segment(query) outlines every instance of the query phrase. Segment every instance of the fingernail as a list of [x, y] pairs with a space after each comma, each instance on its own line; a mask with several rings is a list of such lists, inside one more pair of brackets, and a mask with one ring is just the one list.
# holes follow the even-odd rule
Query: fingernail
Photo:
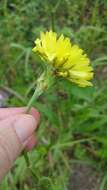
[[40, 114], [34, 107], [30, 109], [32, 110], [30, 112], [33, 117], [37, 120], [39, 121], [40, 119]]
[[16, 121], [15, 120], [14, 126], [17, 134], [21, 142], [24, 143], [32, 134], [36, 128], [38, 123], [38, 121], [31, 115], [25, 114], [21, 114], [23, 115], [20, 115]]

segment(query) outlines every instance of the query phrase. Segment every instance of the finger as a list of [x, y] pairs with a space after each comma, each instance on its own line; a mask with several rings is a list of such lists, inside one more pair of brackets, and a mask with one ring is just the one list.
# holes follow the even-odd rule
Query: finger
[[[38, 122], [39, 124], [40, 119], [40, 115], [38, 111], [36, 110], [38, 109], [32, 108], [31, 109], [31, 110], [29, 114], [33, 116]], [[15, 120], [15, 118], [18, 118], [16, 117], [20, 114], [16, 114], [12, 115], [8, 115], [5, 119], [6, 121], [7, 119], [7, 123], [9, 119], [9, 121], [13, 120], [13, 115]], [[1, 123], [0, 128], [1, 126], [5, 127], [5, 125], [2, 125], [2, 121], [4, 124], [4, 119], [2, 120], [0, 122]], [[18, 112], [19, 113], [21, 114], [22, 113]]]
[[2, 120], [10, 116], [12, 116], [18, 114], [25, 113], [26, 108], [24, 107], [20, 107], [22, 108], [0, 108], [0, 120]]
[[32, 115], [26, 114], [19, 114], [19, 115], [3, 120], [0, 123], [0, 181], [11, 167], [12, 167], [13, 163], [18, 156], [21, 152], [25, 146], [25, 143], [28, 138], [32, 135], [37, 127], [38, 121], [39, 119], [36, 118], [36, 120]]
[[36, 145], [37, 143], [37, 139], [34, 134], [30, 137], [29, 138], [25, 143], [25, 150], [29, 151], [33, 149]]

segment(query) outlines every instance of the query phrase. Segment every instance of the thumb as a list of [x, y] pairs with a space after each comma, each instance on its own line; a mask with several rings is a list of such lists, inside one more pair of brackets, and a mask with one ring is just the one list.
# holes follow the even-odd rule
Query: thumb
[[0, 122], [0, 180], [1, 180], [12, 166], [14, 162], [26, 145], [27, 141], [32, 134], [36, 128], [38, 123], [39, 118], [37, 119], [35, 119], [32, 115], [26, 114], [19, 114], [21, 115], [17, 115], [4, 120]]

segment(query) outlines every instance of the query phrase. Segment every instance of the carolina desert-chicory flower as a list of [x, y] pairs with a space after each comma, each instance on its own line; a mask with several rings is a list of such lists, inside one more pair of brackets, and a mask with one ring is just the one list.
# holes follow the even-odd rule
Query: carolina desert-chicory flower
[[33, 49], [33, 51], [39, 54], [41, 58], [45, 60], [49, 64], [51, 65], [56, 74], [57, 75], [65, 78], [73, 82], [78, 84], [79, 86], [84, 87], [88, 86], [92, 86], [92, 84], [90, 81], [93, 77], [93, 70], [90, 64], [90, 61], [86, 54], [84, 54], [84, 51], [77, 46], [79, 45], [74, 45], [71, 43], [69, 38], [65, 37], [62, 35], [58, 37], [58, 36], [55, 32], [51, 31], [46, 31], [48, 32], [41, 32], [40, 37], [41, 38], [37, 38], [35, 42], [36, 46]]
[[[63, 77], [77, 84], [82, 87], [88, 86], [92, 86], [92, 84], [90, 81], [93, 77], [93, 70], [90, 64], [90, 62], [86, 54], [84, 54], [83, 50], [78, 47], [78, 46], [71, 43], [69, 38], [65, 38], [62, 34], [59, 38], [56, 33], [51, 31], [47, 32], [43, 33], [44, 32], [41, 33], [40, 38], [36, 39], [35, 43], [36, 45], [33, 49], [34, 52], [38, 53], [41, 58], [45, 60], [48, 64], [46, 69], [40, 76], [37, 80], [36, 82], [37, 82], [35, 90], [32, 96], [27, 105], [27, 108], [26, 113], [29, 113], [33, 104], [35, 100], [37, 100], [39, 96], [49, 89], [49, 87], [53, 85], [54, 79], [53, 75]], [[28, 167], [30, 166], [29, 158], [25, 152], [24, 156], [27, 163]], [[31, 169], [31, 171], [33, 175], [33, 171]]]

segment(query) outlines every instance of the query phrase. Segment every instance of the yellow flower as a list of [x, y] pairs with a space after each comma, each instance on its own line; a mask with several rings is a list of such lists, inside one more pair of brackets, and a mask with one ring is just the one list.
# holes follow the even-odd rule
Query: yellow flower
[[40, 36], [40, 38], [36, 39], [35, 43], [36, 45], [33, 49], [33, 51], [38, 53], [42, 59], [46, 60], [53, 68], [56, 74], [57, 75], [65, 78], [77, 84], [82, 87], [88, 86], [92, 86], [92, 84], [90, 81], [93, 77], [93, 70], [90, 64], [90, 60], [88, 58], [86, 54], [85, 55], [82, 49], [81, 49], [76, 45], [74, 45], [71, 43], [69, 38], [65, 37], [62, 34], [59, 38], [56, 33], [51, 31], [45, 33], [43, 31]]

